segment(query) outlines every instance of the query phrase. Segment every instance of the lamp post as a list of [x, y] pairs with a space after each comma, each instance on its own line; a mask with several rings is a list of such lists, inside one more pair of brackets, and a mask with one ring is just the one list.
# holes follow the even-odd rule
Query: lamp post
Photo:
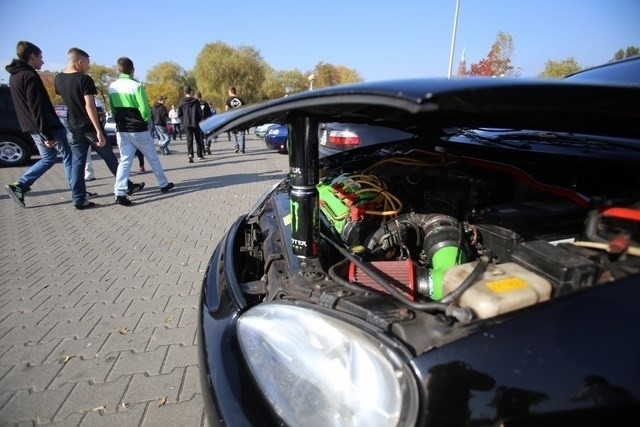
[[459, 9], [460, 0], [456, 0], [456, 5], [454, 19], [452, 34], [451, 46], [449, 62], [448, 75], [449, 80], [452, 73], [453, 59], [455, 47], [456, 34], [457, 30], [457, 23], [458, 19]]
[[313, 82], [315, 79], [315, 74], [311, 74], [308, 76], [309, 86], [309, 90], [313, 90]]

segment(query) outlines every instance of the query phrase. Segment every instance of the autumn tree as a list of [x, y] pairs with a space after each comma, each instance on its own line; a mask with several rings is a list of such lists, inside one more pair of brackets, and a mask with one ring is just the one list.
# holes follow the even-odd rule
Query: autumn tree
[[261, 56], [258, 50], [252, 47], [246, 46], [235, 48], [221, 41], [206, 44], [198, 54], [193, 72], [197, 88], [202, 94], [204, 99], [214, 104], [218, 110], [222, 109], [228, 96], [228, 87], [235, 86], [238, 94], [249, 104], [254, 102], [261, 101], [261, 90], [268, 66]]
[[303, 91], [308, 89], [307, 74], [297, 69], [290, 71], [277, 71], [269, 68], [267, 71], [261, 87], [261, 99], [265, 100], [278, 98], [287, 95]]
[[190, 83], [188, 73], [176, 63], [171, 61], [164, 61], [152, 67], [147, 73], [145, 83], [145, 89], [152, 105], [159, 96], [163, 95], [167, 97], [166, 105], [177, 105], [183, 94], [183, 87]]
[[315, 67], [312, 73], [308, 74], [315, 74], [314, 85], [315, 88], [319, 88], [338, 85], [348, 83], [361, 82], [363, 80], [356, 70], [344, 66], [336, 65], [320, 62]]
[[111, 83], [117, 79], [119, 75], [114, 67], [109, 67], [104, 65], [92, 63], [89, 72], [90, 75], [94, 81], [97, 92], [97, 97], [101, 100], [107, 111], [111, 111], [108, 99], [108, 88]]
[[629, 46], [625, 49], [627, 50], [620, 49], [615, 53], [613, 57], [609, 62], [623, 59], [638, 55], [640, 54], [640, 49], [636, 46]]
[[537, 76], [544, 78], [562, 78], [569, 74], [576, 72], [581, 70], [582, 68], [577, 62], [575, 58], [571, 57], [558, 61], [549, 60], [545, 62], [545, 69]]
[[491, 47], [487, 57], [480, 60], [479, 62], [471, 64], [468, 74], [476, 76], [505, 76], [514, 75], [515, 71], [512, 65], [512, 60], [514, 53], [514, 49], [512, 37], [510, 34], [503, 32], [498, 32], [496, 40]]

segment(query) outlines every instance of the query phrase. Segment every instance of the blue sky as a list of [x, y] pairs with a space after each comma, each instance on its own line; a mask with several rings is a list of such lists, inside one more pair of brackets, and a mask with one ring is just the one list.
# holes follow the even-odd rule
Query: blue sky
[[[235, 47], [247, 45], [258, 49], [265, 60], [276, 70], [311, 70], [319, 61], [354, 68], [367, 81], [409, 77], [443, 77], [448, 71], [456, 0], [338, 0], [307, 1], [291, 0], [184, 0], [172, 2], [135, 1], [122, 3], [88, 2], [84, 0], [24, 0], [5, 2], [0, 7], [0, 61], [5, 66], [15, 55], [15, 45], [18, 40], [29, 40], [43, 49], [46, 70], [59, 71], [64, 66], [66, 51], [71, 47], [79, 47], [90, 53], [93, 62], [111, 66], [119, 56], [129, 56], [136, 64], [136, 77], [144, 79], [148, 70], [159, 62], [171, 60], [188, 69], [193, 68], [197, 55], [205, 44], [221, 41]], [[460, 0], [456, 37], [453, 73], [464, 49], [468, 65], [486, 56], [499, 31], [510, 33], [515, 49], [512, 65], [520, 68], [522, 77], [531, 77], [541, 72], [547, 60], [561, 60], [573, 56], [583, 68], [607, 62], [617, 50], [631, 45], [640, 47], [640, 0]], [[7, 83], [8, 75], [2, 66], [0, 80]]]

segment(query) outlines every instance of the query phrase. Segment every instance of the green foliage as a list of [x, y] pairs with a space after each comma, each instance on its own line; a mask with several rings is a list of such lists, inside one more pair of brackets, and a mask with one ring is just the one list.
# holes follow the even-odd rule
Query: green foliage
[[545, 64], [545, 69], [537, 76], [544, 78], [562, 78], [567, 75], [581, 70], [583, 68], [577, 63], [576, 58], [570, 57], [563, 60], [558, 61], [548, 60]]
[[187, 72], [175, 62], [169, 61], [165, 61], [156, 65], [149, 70], [145, 83], [145, 88], [151, 104], [153, 105], [158, 97], [162, 95], [168, 98], [165, 104], [168, 109], [172, 104], [176, 106], [182, 96], [183, 88], [186, 84], [189, 84], [189, 77]]
[[223, 111], [229, 87], [234, 86], [238, 95], [248, 103], [252, 103], [262, 100], [261, 89], [268, 66], [256, 49], [248, 46], [242, 46], [236, 49], [221, 41], [206, 44], [200, 52], [197, 58], [193, 73], [195, 80], [195, 86], [202, 94], [203, 98], [214, 105], [218, 111]]
[[110, 67], [92, 62], [89, 73], [94, 81], [97, 91], [97, 97], [101, 100], [107, 111], [111, 111], [108, 99], [108, 90], [109, 84], [119, 77], [117, 71], [114, 67]]
[[636, 46], [629, 46], [625, 49], [627, 50], [620, 49], [616, 52], [610, 62], [613, 61], [619, 60], [630, 57], [640, 55], [640, 49]]
[[308, 88], [307, 75], [296, 68], [292, 71], [277, 71], [270, 69], [268, 69], [261, 87], [261, 99], [264, 100], [279, 98], [291, 94], [307, 90]]

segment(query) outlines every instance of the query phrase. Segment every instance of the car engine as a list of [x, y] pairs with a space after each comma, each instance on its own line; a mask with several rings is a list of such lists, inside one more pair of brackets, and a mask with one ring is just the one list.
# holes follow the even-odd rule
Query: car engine
[[[286, 227], [286, 212], [276, 207], [278, 197], [286, 198], [286, 183], [265, 205], [246, 232], [242, 248], [245, 258], [243, 279], [257, 302], [277, 298], [301, 298], [319, 301], [331, 294], [331, 306], [353, 313], [361, 311], [364, 318], [375, 317], [385, 310], [398, 312], [398, 307], [429, 307], [429, 303], [446, 304], [466, 309], [469, 317], [457, 316], [462, 321], [491, 318], [640, 272], [640, 209], [637, 178], [630, 168], [618, 168], [615, 182], [626, 179], [636, 184], [621, 188], [586, 169], [542, 162], [526, 163], [511, 158], [508, 162], [494, 158], [454, 155], [433, 151], [411, 149], [396, 151], [381, 150], [355, 157], [348, 162], [326, 160], [318, 188], [321, 236], [321, 261], [326, 274], [314, 289], [304, 291], [295, 285], [283, 254], [286, 238], [274, 235], [274, 222], [281, 218]], [[383, 300], [393, 300], [392, 308], [383, 309]], [[381, 323], [396, 321], [384, 318]]]

